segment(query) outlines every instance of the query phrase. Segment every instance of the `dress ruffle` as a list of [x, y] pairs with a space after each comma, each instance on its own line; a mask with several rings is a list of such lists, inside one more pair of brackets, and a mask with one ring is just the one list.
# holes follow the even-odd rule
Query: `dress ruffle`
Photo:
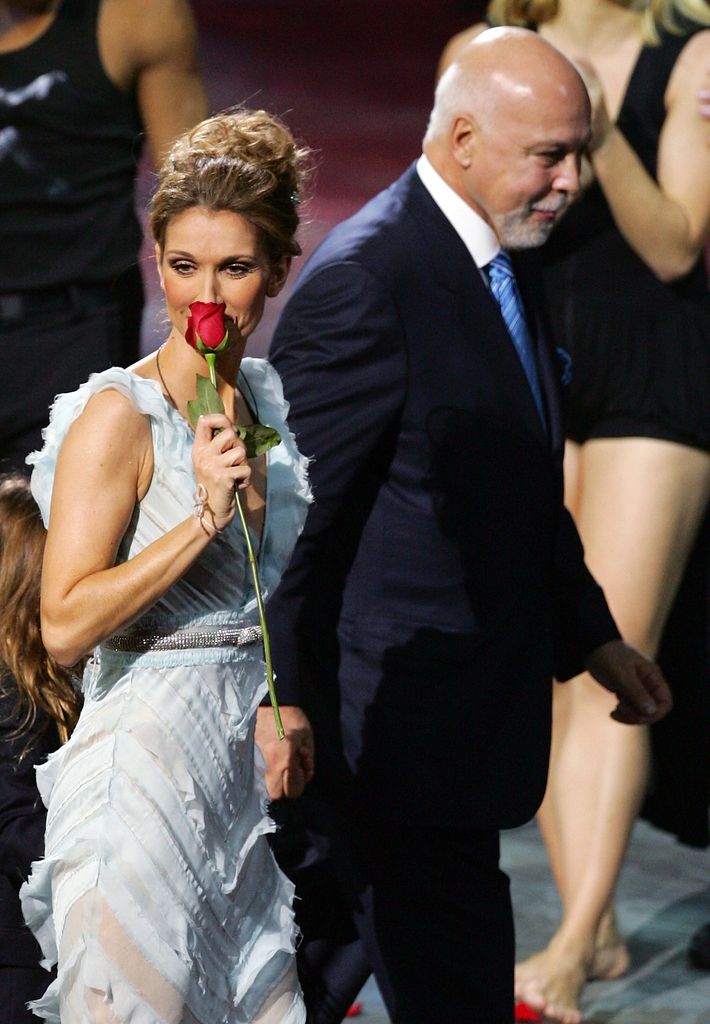
[[312, 499], [308, 476], [308, 459], [298, 451], [294, 435], [287, 427], [288, 404], [285, 399], [281, 380], [277, 372], [266, 360], [247, 358], [242, 360], [242, 370], [257, 401], [260, 422], [279, 430], [282, 442], [269, 451], [267, 500], [269, 513], [267, 528], [262, 539], [260, 558], [261, 581], [265, 594], [271, 594], [278, 583], [282, 569], [290, 558], [292, 538], [300, 533], [308, 506]]
[[[94, 395], [106, 390], [115, 390], [130, 400], [141, 413], [150, 416], [155, 450], [177, 454], [180, 450], [179, 437], [175, 437], [175, 427], [182, 423], [184, 431], [188, 429], [183, 420], [165, 400], [159, 387], [154, 381], [140, 377], [120, 367], [114, 367], [91, 375], [76, 391], [58, 395], [50, 411], [50, 421], [43, 431], [43, 448], [28, 455], [26, 461], [32, 468], [32, 491], [42, 514], [44, 523], [48, 526], [52, 490], [58, 455], [69, 429], [84, 410], [88, 402]], [[186, 468], [178, 464], [174, 468], [177, 473], [184, 473]]]
[[[99, 647], [84, 676], [85, 705], [73, 737], [38, 770], [38, 786], [48, 809], [45, 859], [37, 863], [21, 894], [24, 913], [42, 948], [47, 968], [59, 960], [58, 978], [32, 1009], [38, 1016], [65, 1024], [103, 1020], [132, 1024], [303, 1024], [306, 1017], [295, 973], [292, 886], [277, 867], [264, 836], [272, 830], [260, 755], [254, 746], [255, 714], [266, 687], [260, 646], [238, 648], [156, 655], [114, 656]], [[190, 458], [192, 432], [155, 384], [120, 368], [93, 375], [77, 392], [57, 397], [42, 452], [32, 454], [33, 491], [47, 520], [54, 472], [62, 440], [93, 394], [113, 387], [151, 418], [155, 471], [148, 493], [136, 511], [121, 557], [130, 557], [190, 512], [195, 485]], [[285, 424], [286, 406], [277, 373], [262, 360], [244, 360], [243, 367], [263, 421], [279, 430], [284, 441], [269, 453], [266, 524], [260, 552], [260, 570], [266, 591], [275, 587], [303, 521], [310, 497], [305, 465]], [[253, 619], [254, 606], [240, 532], [229, 529], [137, 625], [206, 626]]]

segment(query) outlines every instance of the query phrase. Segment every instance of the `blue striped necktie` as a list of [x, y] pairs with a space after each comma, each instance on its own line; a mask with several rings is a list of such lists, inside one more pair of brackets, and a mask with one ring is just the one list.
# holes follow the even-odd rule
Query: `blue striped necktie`
[[507, 252], [501, 249], [498, 254], [485, 268], [489, 275], [491, 291], [500, 308], [502, 316], [521, 362], [532, 392], [542, 422], [546, 427], [546, 419], [537, 368], [534, 347], [526, 322], [521, 298], [517, 286], [511, 261]]

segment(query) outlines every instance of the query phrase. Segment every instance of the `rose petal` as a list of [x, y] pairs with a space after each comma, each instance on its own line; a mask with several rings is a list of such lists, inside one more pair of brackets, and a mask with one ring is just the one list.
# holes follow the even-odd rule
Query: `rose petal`
[[195, 302], [190, 305], [191, 319], [194, 325], [194, 333], [206, 348], [214, 350], [218, 348], [224, 341], [227, 333], [224, 321], [225, 305], [218, 303], [211, 303]]

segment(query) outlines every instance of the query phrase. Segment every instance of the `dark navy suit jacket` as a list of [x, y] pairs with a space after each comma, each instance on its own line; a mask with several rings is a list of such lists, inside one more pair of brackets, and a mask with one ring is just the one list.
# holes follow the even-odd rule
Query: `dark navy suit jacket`
[[559, 408], [559, 366], [545, 343], [535, 299], [534, 253], [514, 259], [534, 338], [549, 426], [545, 429], [500, 312], [459, 236], [437, 207], [413, 168], [330, 235], [307, 264], [280, 320], [270, 352], [292, 407], [289, 420], [302, 452], [312, 457], [311, 474], [315, 502], [269, 613], [280, 699], [304, 707], [315, 725], [319, 786], [345, 798], [348, 793], [389, 814], [434, 825], [456, 822], [481, 828], [514, 826], [531, 817], [543, 795], [548, 757], [552, 675], [562, 680], [580, 672], [591, 649], [618, 635], [601, 592], [586, 570], [578, 535], [562, 503], [563, 434]]

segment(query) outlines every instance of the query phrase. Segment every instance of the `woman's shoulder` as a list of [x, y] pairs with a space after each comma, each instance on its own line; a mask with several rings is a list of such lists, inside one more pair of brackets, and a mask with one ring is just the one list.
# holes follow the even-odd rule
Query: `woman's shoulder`
[[710, 55], [710, 25], [695, 31], [684, 39], [676, 63], [675, 70], [697, 73], [699, 71], [707, 76], [708, 70], [707, 62]]
[[67, 436], [75, 424], [91, 434], [99, 421], [103, 432], [120, 432], [120, 436], [130, 441], [129, 435], [138, 435], [148, 430], [146, 417], [167, 418], [167, 405], [159, 388], [154, 381], [139, 376], [121, 367], [113, 367], [104, 371], [93, 374], [76, 391], [60, 394], [51, 407], [48, 426], [43, 431], [43, 448], [28, 455], [26, 462], [32, 467], [32, 489], [46, 525], [48, 520], [52, 486], [58, 455]]
[[665, 99], [668, 108], [677, 101], [690, 104], [693, 112], [697, 114], [697, 106], [696, 91], [708, 85], [710, 62], [710, 28], [704, 28], [679, 41], [675, 36], [674, 41], [677, 53], [668, 81]]
[[[134, 412], [145, 415], [165, 415], [166, 404], [156, 383], [121, 367], [112, 367], [103, 371], [94, 373], [74, 391], [58, 394], [49, 412], [49, 424], [43, 433], [45, 448], [55, 435], [66, 431], [73, 422], [90, 404], [93, 409], [99, 406], [108, 413], [130, 414]], [[28, 458], [30, 464], [35, 464], [37, 452]]]

